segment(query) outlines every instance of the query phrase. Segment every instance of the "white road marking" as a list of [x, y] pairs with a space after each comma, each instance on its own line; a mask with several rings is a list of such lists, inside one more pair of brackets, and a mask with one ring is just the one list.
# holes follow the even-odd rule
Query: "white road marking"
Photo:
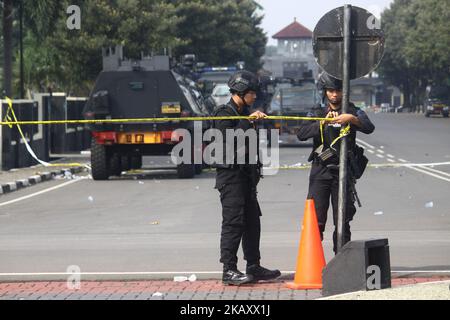
[[[426, 167], [431, 166], [433, 167], [438, 166], [442, 166], [446, 165], [446, 166], [450, 165], [450, 162], [434, 163], [423, 163], [419, 164], [407, 163], [395, 163], [395, 161], [390, 159], [386, 159], [391, 163], [381, 163], [369, 164], [368, 167], [373, 167], [377, 168], [381, 167], [396, 168], [407, 167], [405, 168], [418, 167], [424, 169], [429, 169]], [[280, 167], [263, 167], [264, 170], [275, 170], [280, 169], [278, 170], [293, 169], [308, 169], [312, 166], [308, 164], [304, 164], [303, 166], [295, 165], [283, 165]], [[431, 169], [445, 175], [450, 175], [447, 173], [433, 169]]]
[[439, 166], [450, 165], [450, 162], [441, 162], [439, 163], [423, 163], [419, 164], [407, 163], [401, 164], [401, 166], [407, 166], [405, 167], [412, 166], [421, 166], [425, 167], [432, 166]]
[[445, 181], [450, 182], [450, 179], [443, 177], [439, 175], [437, 175], [425, 170], [410, 166], [405, 166], [413, 170], [426, 174], [431, 176]]
[[[429, 166], [433, 166], [437, 164], [421, 164], [416, 165], [411, 164], [406, 160], [399, 158], [400, 162], [406, 164], [402, 166], [404, 166], [411, 169], [428, 175], [435, 178], [448, 182], [450, 182], [450, 174], [445, 172], [430, 168], [429, 167]], [[380, 149], [376, 149], [378, 152], [383, 154], [386, 153], [382, 150], [385, 147], [381, 146], [380, 145]], [[366, 145], [370, 146], [369, 144], [357, 138], [357, 142]], [[384, 158], [385, 157], [379, 154], [375, 155], [380, 158]], [[394, 161], [390, 159], [387, 159], [389, 163], [394, 163]], [[389, 154], [387, 155], [389, 158], [393, 158], [393, 156]], [[444, 164], [450, 164], [450, 163], [441, 163]], [[374, 153], [373, 151], [369, 153]], [[401, 166], [403, 165], [399, 165], [399, 167]]]
[[387, 157], [392, 158], [392, 159], [395, 158], [393, 155], [389, 154], [387, 154]]
[[364, 141], [359, 139], [356, 139], [357, 142], [366, 146], [370, 148], [371, 149], [375, 149], [375, 147]]
[[367, 149], [368, 152], [372, 154], [376, 153], [372, 150], [368, 149]]
[[421, 168], [435, 173], [440, 174], [445, 176], [450, 177], [450, 173], [445, 172], [438, 170], [430, 168], [423, 166], [418, 166]]
[[[440, 163], [415, 163], [417, 164], [411, 163], [395, 163], [391, 165], [392, 164], [371, 164], [374, 165], [381, 166], [386, 165], [390, 167], [424, 167], [424, 169], [431, 166], [431, 167], [440, 166], [446, 166], [450, 165], [450, 162], [444, 162]], [[446, 173], [444, 174], [449, 174], [447, 173]]]
[[29, 195], [25, 196], [12, 200], [6, 202], [0, 203], [0, 207], [15, 203], [20, 201], [24, 200], [43, 194], [61, 188], [79, 181], [84, 180], [82, 179], [76, 179], [64, 183], [57, 186], [40, 191]]

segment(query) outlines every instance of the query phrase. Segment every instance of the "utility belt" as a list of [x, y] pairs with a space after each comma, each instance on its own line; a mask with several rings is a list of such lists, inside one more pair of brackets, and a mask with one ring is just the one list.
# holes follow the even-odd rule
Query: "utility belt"
[[[368, 163], [368, 159], [364, 154], [364, 149], [357, 145], [353, 149], [348, 151], [348, 164], [349, 172], [353, 179], [357, 179], [361, 178], [366, 168]], [[321, 165], [331, 170], [339, 170], [339, 157], [335, 149], [329, 148], [324, 148], [322, 145], [313, 151], [312, 158], [313, 163]]]
[[241, 165], [235, 164], [218, 164], [214, 163], [210, 165], [211, 168], [218, 169], [224, 169], [235, 170], [239, 170], [241, 169]]
[[324, 166], [333, 165], [339, 165], [339, 156], [337, 152], [333, 147], [338, 141], [350, 134], [350, 125], [345, 126], [347, 127], [342, 127], [339, 136], [332, 141], [329, 146], [325, 146], [324, 131], [324, 126], [321, 122], [320, 127], [321, 141], [322, 143], [318, 148], [314, 150], [310, 157], [310, 161], [314, 161]]
[[246, 175], [253, 186], [257, 186], [259, 182], [262, 177], [262, 165], [263, 164], [259, 163], [256, 165], [251, 165], [251, 168], [247, 165], [243, 164], [238, 164], [218, 165], [216, 164], [211, 167], [218, 169], [227, 170], [238, 171], [238, 170], [242, 172], [242, 174]]
[[336, 151], [330, 147], [326, 148], [322, 145], [320, 146], [314, 150], [311, 156], [314, 163], [319, 164], [323, 166], [334, 165], [338, 165], [339, 163], [339, 157]]

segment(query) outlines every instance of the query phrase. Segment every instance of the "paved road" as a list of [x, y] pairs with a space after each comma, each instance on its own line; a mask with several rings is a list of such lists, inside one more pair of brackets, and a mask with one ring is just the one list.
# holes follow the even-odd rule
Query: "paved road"
[[[41, 273], [65, 273], [68, 266], [76, 265], [85, 273], [118, 273], [114, 275], [90, 275], [94, 278], [170, 278], [175, 274], [196, 273], [199, 278], [219, 277], [221, 268], [219, 261], [220, 204], [217, 191], [213, 189], [214, 173], [206, 172], [192, 180], [178, 180], [174, 171], [149, 171], [144, 175], [132, 175], [104, 182], [96, 182], [89, 179], [53, 181], [0, 197], [0, 279], [66, 279], [64, 275]], [[392, 270], [450, 270], [450, 164], [432, 167], [388, 167], [370, 168], [357, 186], [363, 206], [358, 212], [352, 225], [354, 239], [388, 237], [391, 249]], [[263, 179], [259, 188], [259, 196], [262, 209], [262, 264], [288, 271], [295, 270], [296, 259], [304, 202], [307, 194], [308, 170], [288, 169]], [[377, 128], [375, 134], [370, 136], [359, 135], [372, 164], [421, 163], [435, 163], [450, 162], [450, 120], [437, 118], [428, 119], [420, 115], [400, 114], [370, 114]], [[309, 147], [291, 148], [281, 148], [280, 165], [304, 164], [310, 151]], [[332, 258], [332, 229], [330, 224], [325, 234], [324, 247], [327, 260]], [[145, 158], [146, 165], [164, 164], [168, 159]], [[39, 273], [36, 275], [25, 275], [20, 273]], [[35, 193], [53, 189], [41, 194]]]

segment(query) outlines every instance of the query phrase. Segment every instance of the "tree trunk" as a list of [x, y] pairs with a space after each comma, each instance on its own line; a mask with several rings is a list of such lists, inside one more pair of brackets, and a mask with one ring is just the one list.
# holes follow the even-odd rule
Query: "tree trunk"
[[420, 106], [422, 103], [421, 98], [425, 89], [425, 87], [423, 87], [423, 83], [425, 83], [425, 80], [419, 79], [420, 75], [418, 75], [414, 78], [417, 79], [413, 81], [412, 92], [412, 103], [414, 112], [421, 111]]
[[410, 98], [411, 94], [410, 85], [408, 80], [407, 79], [404, 83], [403, 87], [404, 103], [404, 108], [410, 109], [411, 107], [411, 103]]
[[419, 107], [421, 112], [425, 112], [425, 95], [426, 89], [428, 85], [428, 81], [426, 79], [422, 79], [418, 87], [417, 98]]
[[13, 12], [13, 0], [4, 0], [3, 19], [3, 27], [4, 49], [4, 71], [4, 87], [5, 95], [12, 98], [12, 56], [13, 50], [12, 46]]

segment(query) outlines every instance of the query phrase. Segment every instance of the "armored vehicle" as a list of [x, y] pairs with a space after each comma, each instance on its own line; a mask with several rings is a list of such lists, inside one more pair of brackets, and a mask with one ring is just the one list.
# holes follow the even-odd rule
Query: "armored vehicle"
[[[315, 105], [320, 104], [320, 97], [315, 84], [306, 81], [294, 86], [280, 86], [276, 89], [271, 102], [267, 110], [267, 114], [273, 116], [277, 116], [281, 115], [286, 116], [294, 116], [305, 117], [308, 113]], [[275, 129], [279, 129], [280, 144], [305, 144], [297, 139], [296, 135], [301, 124], [301, 120], [278, 120], [274, 121], [267, 121], [267, 129]]]
[[[160, 56], [146, 57], [136, 61], [123, 59], [123, 50], [120, 46], [103, 50], [103, 70], [99, 75], [84, 109], [84, 119], [124, 119], [121, 123], [104, 123], [89, 125], [92, 132], [91, 153], [92, 177], [96, 180], [105, 180], [112, 176], [118, 176], [124, 171], [141, 168], [142, 164], [142, 157], [148, 155], [168, 155], [181, 139], [172, 137], [172, 133], [177, 129], [183, 128], [193, 132], [194, 125], [193, 121], [179, 121], [183, 117], [197, 117], [209, 115], [203, 98], [193, 81], [178, 74], [170, 65], [170, 60], [168, 56]], [[202, 165], [196, 165], [191, 161], [187, 163], [182, 163], [177, 166], [178, 178], [191, 178], [202, 170]], [[174, 118], [173, 121], [138, 122], [125, 119], [144, 119], [142, 118]], [[202, 130], [206, 130], [209, 125], [206, 121], [202, 121]]]

